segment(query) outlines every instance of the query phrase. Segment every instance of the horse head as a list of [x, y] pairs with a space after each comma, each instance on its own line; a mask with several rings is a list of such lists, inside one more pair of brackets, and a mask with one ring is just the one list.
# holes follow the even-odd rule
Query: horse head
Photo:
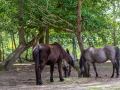
[[66, 50], [67, 52], [67, 60], [66, 60], [68, 64], [69, 64], [74, 67], [74, 61], [68, 49]]

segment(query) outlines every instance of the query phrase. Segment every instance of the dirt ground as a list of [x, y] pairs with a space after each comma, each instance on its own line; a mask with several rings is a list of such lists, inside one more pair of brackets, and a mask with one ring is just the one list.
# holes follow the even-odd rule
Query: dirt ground
[[[42, 78], [43, 84], [42, 86], [36, 85], [35, 78], [34, 65], [29, 64], [17, 65], [13, 65], [10, 69], [9, 71], [0, 71], [0, 90], [40, 90], [38, 89], [43, 90], [77, 90], [120, 90], [120, 75], [119, 78], [110, 78], [110, 77], [112, 73], [112, 66], [111, 62], [107, 62], [100, 64], [96, 64], [97, 70], [100, 77], [96, 79], [95, 77], [95, 73], [93, 69], [93, 67], [91, 64], [90, 74], [91, 72], [92, 77], [88, 78], [78, 78], [78, 74], [77, 71], [72, 68], [71, 75], [71, 77], [65, 78], [63, 74], [64, 80], [65, 81], [61, 82], [60, 83], [59, 76], [57, 68], [57, 64], [55, 65], [54, 72], [54, 81], [52, 84], [49, 79], [50, 75], [50, 70], [49, 66], [45, 66], [45, 67], [42, 73]], [[116, 72], [115, 75], [116, 77]]]

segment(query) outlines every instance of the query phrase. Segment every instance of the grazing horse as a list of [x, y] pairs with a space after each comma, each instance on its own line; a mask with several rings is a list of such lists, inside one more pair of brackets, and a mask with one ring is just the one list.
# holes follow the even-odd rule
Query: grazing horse
[[[63, 69], [65, 77], [66, 77], [70, 76], [71, 70], [71, 65], [69, 64], [64, 60], [63, 61]], [[72, 59], [74, 63], [74, 55], [70, 52], [69, 51], [67, 48], [67, 52], [72, 58]]]
[[85, 71], [86, 70], [88, 78], [90, 76], [89, 72], [90, 68], [90, 63], [92, 63], [96, 74], [96, 79], [98, 76], [98, 72], [97, 74], [95, 63], [101, 63], [105, 62], [110, 59], [112, 64], [113, 64], [113, 72], [111, 78], [114, 76], [114, 72], [116, 68], [116, 73], [117, 73], [116, 77], [120, 76], [119, 75], [119, 48], [116, 46], [106, 46], [102, 48], [98, 48], [90, 47], [84, 51], [83, 52], [81, 56], [79, 64], [80, 66], [81, 74], [80, 72], [79, 77], [81, 77]]
[[40, 44], [36, 46], [33, 50], [33, 55], [35, 63], [35, 69], [36, 79], [36, 83], [37, 85], [41, 85], [43, 84], [42, 82], [41, 75], [42, 71], [45, 66], [46, 65], [50, 65], [50, 75], [51, 73], [50, 78], [50, 82], [53, 82], [54, 81], [53, 78], [54, 64], [57, 63], [58, 63], [58, 68], [60, 81], [64, 81], [63, 77], [62, 76], [62, 70], [61, 72], [62, 66], [62, 59], [65, 59], [67, 62], [68, 63], [72, 66], [74, 66], [74, 63], [70, 55], [66, 52], [65, 51], [62, 47], [61, 45], [56, 42], [52, 44]]

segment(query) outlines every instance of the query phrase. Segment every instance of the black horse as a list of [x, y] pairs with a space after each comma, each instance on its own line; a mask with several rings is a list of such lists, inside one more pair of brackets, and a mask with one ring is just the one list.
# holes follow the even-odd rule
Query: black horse
[[84, 51], [83, 52], [81, 56], [79, 64], [80, 64], [81, 73], [80, 73], [78, 77], [81, 77], [86, 70], [88, 78], [90, 76], [89, 72], [90, 68], [90, 63], [92, 63], [95, 71], [96, 73], [96, 77], [98, 77], [98, 72], [97, 74], [95, 63], [101, 63], [105, 62], [110, 59], [112, 64], [113, 64], [113, 72], [111, 78], [115, 75], [114, 74], [115, 68], [117, 73], [116, 77], [120, 76], [119, 75], [119, 48], [116, 46], [106, 46], [102, 48], [98, 48], [90, 47]]

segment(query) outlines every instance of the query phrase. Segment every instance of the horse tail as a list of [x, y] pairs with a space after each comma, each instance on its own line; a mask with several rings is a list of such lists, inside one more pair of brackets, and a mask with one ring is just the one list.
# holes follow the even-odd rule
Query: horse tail
[[83, 52], [80, 59], [79, 63], [81, 72], [79, 75], [80, 78], [83, 74], [85, 70], [84, 67], [83, 57], [85, 52], [84, 50]]
[[116, 61], [118, 69], [119, 69], [119, 48], [117, 46], [116, 51]]
[[34, 49], [33, 52], [33, 56], [35, 63], [35, 67], [36, 79], [37, 82], [35, 83], [37, 84], [39, 77], [39, 73], [40, 69], [39, 64], [39, 56], [40, 58], [39, 54], [39, 50], [40, 48], [38, 44]]

